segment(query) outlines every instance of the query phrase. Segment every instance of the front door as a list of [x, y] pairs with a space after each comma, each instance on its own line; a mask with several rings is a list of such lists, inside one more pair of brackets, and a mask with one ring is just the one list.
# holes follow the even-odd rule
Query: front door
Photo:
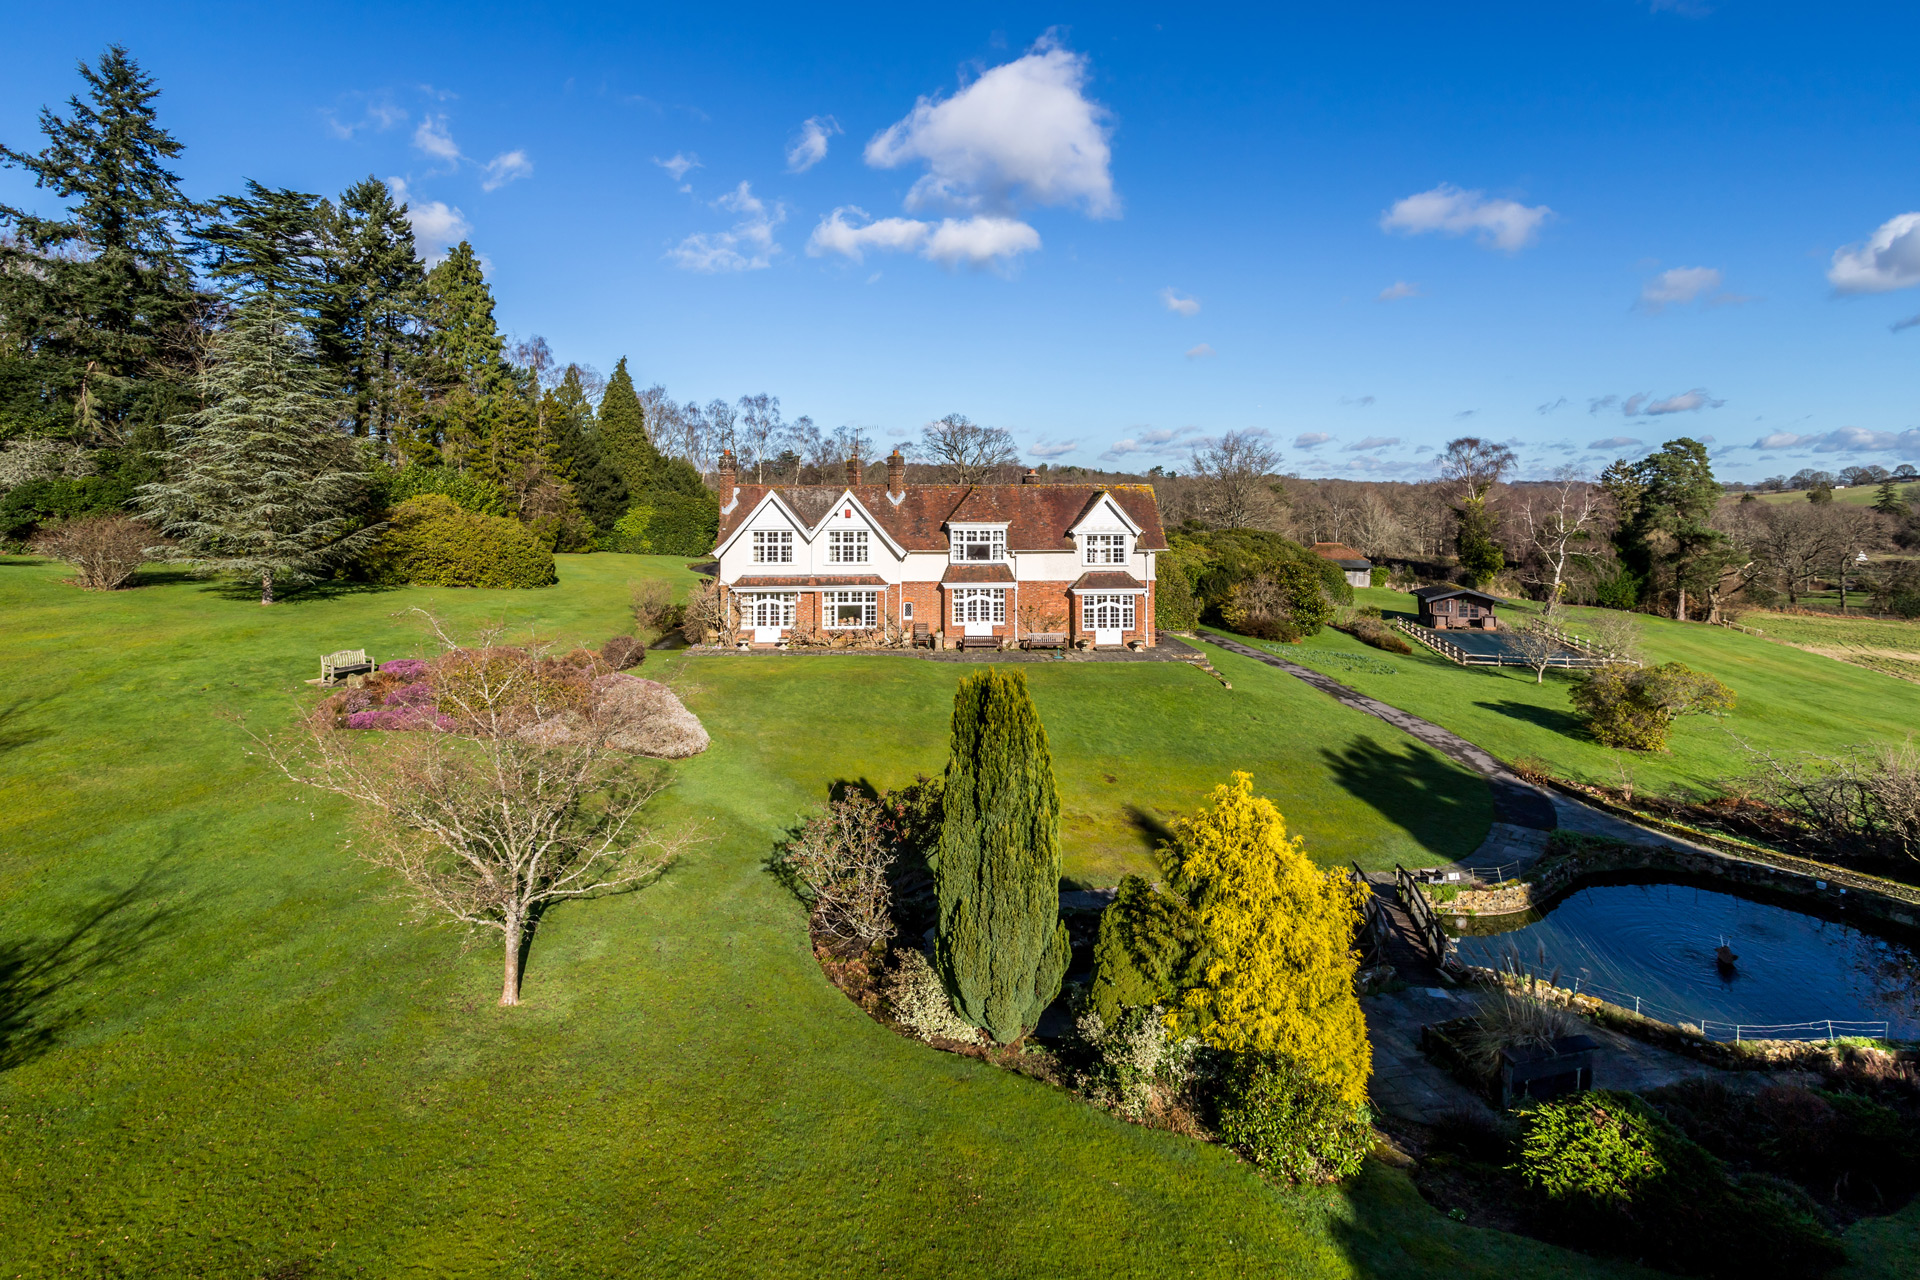
[[782, 629], [794, 625], [795, 595], [782, 593], [753, 596], [744, 611], [748, 615], [745, 621], [751, 626], [754, 643], [776, 644], [781, 638]]
[[1132, 626], [1136, 600], [1131, 595], [1093, 595], [1082, 597], [1082, 625], [1092, 632], [1094, 645], [1099, 646], [1117, 646], [1123, 643], [1125, 630]]
[[1005, 622], [1005, 593], [1003, 589], [980, 588], [956, 588], [954, 595], [955, 622], [961, 627], [964, 636], [993, 636], [995, 624]]

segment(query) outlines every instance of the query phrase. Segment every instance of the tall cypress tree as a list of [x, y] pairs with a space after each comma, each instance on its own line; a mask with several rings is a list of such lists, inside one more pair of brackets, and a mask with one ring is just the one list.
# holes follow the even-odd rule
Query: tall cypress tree
[[599, 410], [598, 435], [602, 454], [622, 478], [630, 495], [636, 500], [652, 487], [660, 456], [647, 433], [645, 415], [623, 356], [609, 379]]
[[1019, 670], [995, 666], [962, 680], [955, 697], [941, 832], [933, 864], [939, 904], [935, 959], [960, 1015], [1005, 1044], [1031, 1028], [1058, 993], [1070, 956], [1069, 932], [1059, 918], [1059, 806], [1047, 738]]
[[435, 416], [442, 449], [449, 463], [464, 470], [480, 458], [500, 407], [489, 402], [501, 393], [515, 394], [502, 353], [504, 342], [494, 322], [494, 300], [471, 245], [463, 240], [427, 277], [431, 330], [428, 345], [433, 380], [438, 394]]
[[154, 430], [183, 405], [192, 365], [188, 356], [206, 298], [196, 290], [182, 238], [201, 210], [185, 197], [168, 165], [183, 149], [157, 122], [154, 100], [160, 92], [120, 45], [105, 51], [96, 68], [80, 65], [88, 96], [69, 98], [67, 117], [43, 108], [39, 124], [48, 144], [35, 155], [0, 145], [0, 166], [22, 168], [57, 199], [72, 202], [64, 215], [46, 218], [0, 203], [0, 274], [0, 411], [13, 420], [12, 431], [77, 436], [91, 443], [122, 442]]
[[606, 536], [628, 508], [630, 499], [624, 480], [605, 459], [599, 446], [593, 408], [580, 378], [579, 367], [570, 364], [559, 386], [547, 393], [549, 430], [552, 436], [555, 470], [572, 483], [582, 510], [600, 536]]
[[376, 533], [359, 525], [366, 478], [350, 440], [336, 429], [338, 402], [285, 295], [263, 291], [244, 300], [232, 326], [214, 339], [201, 391], [208, 406], [173, 427], [167, 457], [169, 480], [142, 486], [139, 503], [181, 547], [182, 558], [214, 571], [259, 579], [262, 605], [273, 603], [275, 579], [300, 581], [367, 549]]

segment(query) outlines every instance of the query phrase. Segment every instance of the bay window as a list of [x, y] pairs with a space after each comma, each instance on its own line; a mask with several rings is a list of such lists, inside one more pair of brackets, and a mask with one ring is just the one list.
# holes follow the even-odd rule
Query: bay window
[[1006, 621], [1005, 604], [1006, 591], [1002, 588], [977, 588], [960, 587], [952, 589], [954, 624], [1000, 624]]
[[1138, 597], [1132, 594], [1102, 593], [1090, 593], [1081, 595], [1081, 627], [1085, 631], [1136, 630], [1136, 602]]

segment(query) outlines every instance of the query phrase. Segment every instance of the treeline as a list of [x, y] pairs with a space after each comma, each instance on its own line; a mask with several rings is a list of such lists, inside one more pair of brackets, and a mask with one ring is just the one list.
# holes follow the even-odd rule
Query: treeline
[[[55, 217], [0, 204], [0, 538], [21, 539], [45, 525], [95, 513], [140, 510], [199, 561], [234, 569], [256, 549], [294, 576], [343, 571], [355, 535], [380, 525], [395, 505], [432, 493], [471, 513], [519, 522], [550, 552], [609, 549], [699, 555], [711, 548], [717, 508], [688, 449], [687, 421], [703, 412], [671, 404], [660, 387], [636, 390], [623, 358], [609, 379], [578, 363], [560, 364], [540, 337], [508, 347], [476, 252], [464, 241], [430, 271], [421, 260], [404, 204], [371, 176], [333, 198], [246, 181], [242, 192], [202, 204], [187, 197], [170, 167], [183, 148], [157, 121], [155, 85], [119, 46], [81, 70], [85, 92], [40, 115], [45, 147], [33, 153], [0, 146], [0, 163], [23, 170], [67, 207]], [[681, 449], [656, 448], [656, 425], [671, 425]]]

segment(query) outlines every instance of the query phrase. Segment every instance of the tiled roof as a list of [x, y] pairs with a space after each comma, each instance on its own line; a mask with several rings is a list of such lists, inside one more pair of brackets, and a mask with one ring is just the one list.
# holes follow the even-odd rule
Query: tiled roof
[[793, 577], [784, 577], [769, 575], [759, 575], [742, 577], [733, 584], [734, 589], [763, 589], [774, 588], [783, 589], [830, 587], [885, 586], [886, 580], [876, 575], [867, 574], [863, 575], [848, 575]]
[[1472, 597], [1491, 606], [1500, 604], [1498, 598], [1469, 588], [1445, 586], [1418, 587], [1411, 593], [1417, 598], [1426, 602], [1457, 597]]
[[[948, 551], [947, 523], [1006, 524], [1009, 551], [1075, 550], [1068, 533], [1104, 491], [1142, 531], [1138, 545], [1142, 550], [1159, 550], [1167, 547], [1151, 485], [1042, 484], [972, 485], [908, 485], [898, 503], [891, 499], [884, 485], [852, 485], [851, 492], [894, 541], [909, 551]], [[829, 485], [799, 486], [739, 485], [731, 511], [723, 514], [717, 538], [723, 544], [771, 491], [812, 528], [850, 487]]]
[[1125, 571], [1088, 571], [1074, 582], [1070, 590], [1116, 591], [1144, 589], [1144, 584]]
[[949, 567], [940, 581], [944, 584], [968, 584], [1011, 583], [1015, 580], [1010, 568], [1005, 563], [997, 564], [956, 564]]
[[1372, 568], [1370, 560], [1356, 550], [1344, 544], [1335, 542], [1315, 542], [1312, 547], [1316, 554], [1337, 564], [1343, 568], [1356, 570]]

